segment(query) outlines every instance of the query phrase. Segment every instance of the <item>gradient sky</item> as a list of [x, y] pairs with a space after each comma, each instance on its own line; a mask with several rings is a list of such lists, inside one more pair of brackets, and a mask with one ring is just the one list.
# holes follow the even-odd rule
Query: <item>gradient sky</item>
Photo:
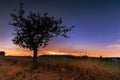
[[[71, 37], [70, 39], [66, 39], [58, 37], [59, 38], [54, 38], [50, 43], [45, 49], [40, 49], [41, 53], [40, 51], [41, 54], [47, 52], [45, 53], [50, 53], [50, 51], [54, 51], [54, 52], [58, 51], [66, 53], [75, 54], [73, 53], [78, 54], [81, 52], [88, 52], [94, 55], [101, 56], [99, 55], [106, 56], [113, 56], [120, 57], [120, 0], [24, 0], [25, 6], [24, 6], [27, 11], [42, 12], [40, 13], [48, 12], [50, 16], [54, 16], [58, 18], [61, 17], [62, 17], [64, 24], [64, 25], [69, 27], [70, 26], [74, 25], [75, 27], [72, 31], [68, 33]], [[28, 50], [17, 47], [19, 46], [14, 45], [12, 41], [11, 41], [13, 37], [12, 33], [14, 32], [12, 26], [8, 25], [11, 20], [11, 18], [9, 14], [13, 9], [18, 8], [18, 5], [21, 0], [1, 0], [0, 3], [0, 50], [2, 51], [6, 51], [7, 55], [20, 55], [31, 54]]]

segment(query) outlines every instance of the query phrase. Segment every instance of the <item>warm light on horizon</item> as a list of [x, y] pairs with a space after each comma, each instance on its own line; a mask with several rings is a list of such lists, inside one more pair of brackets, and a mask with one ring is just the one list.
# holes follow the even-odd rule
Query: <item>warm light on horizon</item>
[[[100, 50], [96, 51], [92, 50], [94, 51], [87, 51], [84, 50], [82, 51], [83, 50], [79, 51], [75, 50], [77, 51], [72, 51], [72, 49], [70, 50], [66, 50], [52, 49], [42, 49], [44, 50], [39, 50], [38, 55], [38, 56], [43, 55], [67, 55], [80, 56], [84, 56], [85, 55], [93, 57], [101, 57], [99, 56], [106, 57], [120, 57], [119, 51], [111, 50], [103, 51], [105, 50], [98, 51]], [[1, 50], [6, 52], [6, 56], [33, 56], [33, 51], [30, 51], [30, 50], [17, 47], [13, 48], [4, 48], [6, 49], [1, 48]]]

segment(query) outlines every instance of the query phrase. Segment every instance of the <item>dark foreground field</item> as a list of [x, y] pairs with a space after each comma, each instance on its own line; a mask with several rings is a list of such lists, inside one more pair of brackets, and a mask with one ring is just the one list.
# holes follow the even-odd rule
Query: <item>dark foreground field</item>
[[4, 57], [0, 56], [0, 80], [120, 80], [120, 61], [111, 61], [99, 59], [93, 58], [80, 58], [61, 56], [43, 56], [39, 57], [39, 66], [37, 70], [33, 70], [31, 69], [32, 65], [32, 57], [13, 57], [7, 56], [9, 57]]

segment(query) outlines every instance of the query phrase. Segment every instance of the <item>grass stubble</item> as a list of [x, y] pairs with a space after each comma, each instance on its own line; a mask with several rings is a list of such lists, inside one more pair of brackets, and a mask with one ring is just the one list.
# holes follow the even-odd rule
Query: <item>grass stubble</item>
[[112, 62], [104, 61], [93, 59], [76, 59], [68, 57], [62, 57], [54, 56], [56, 57], [46, 56], [42, 56], [38, 58], [39, 64], [39, 65], [38, 69], [34, 70], [30, 68], [32, 68], [32, 57], [16, 57], [8, 56], [4, 57], [0, 56], [0, 80], [120, 80], [120, 66], [117, 65], [120, 64], [120, 62]]

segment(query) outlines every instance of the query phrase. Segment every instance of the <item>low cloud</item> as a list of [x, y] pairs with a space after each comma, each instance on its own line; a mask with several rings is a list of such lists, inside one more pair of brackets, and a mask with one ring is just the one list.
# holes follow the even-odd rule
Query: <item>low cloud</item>
[[120, 44], [113, 44], [108, 46], [106, 47], [108, 48], [120, 48]]

